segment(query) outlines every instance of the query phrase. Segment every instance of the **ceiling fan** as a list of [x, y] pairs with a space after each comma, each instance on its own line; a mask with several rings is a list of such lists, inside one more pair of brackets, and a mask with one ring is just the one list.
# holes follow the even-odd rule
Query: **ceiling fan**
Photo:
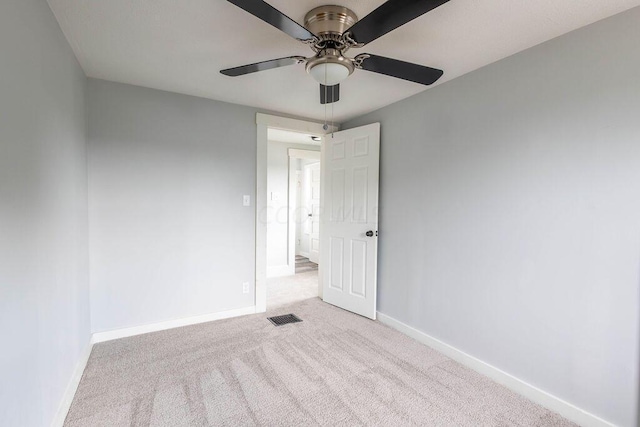
[[328, 5], [315, 8], [306, 14], [304, 27], [262, 0], [227, 0], [230, 2], [309, 46], [315, 53], [313, 57], [292, 56], [221, 70], [222, 74], [233, 77], [290, 65], [306, 63], [306, 70], [320, 85], [320, 95], [321, 105], [339, 101], [339, 83], [348, 77], [358, 68], [426, 85], [435, 83], [443, 74], [442, 70], [366, 53], [359, 54], [352, 58], [345, 56], [346, 52], [352, 48], [360, 48], [378, 38], [445, 3], [450, 0], [389, 0], [359, 21], [354, 12], [344, 6]]

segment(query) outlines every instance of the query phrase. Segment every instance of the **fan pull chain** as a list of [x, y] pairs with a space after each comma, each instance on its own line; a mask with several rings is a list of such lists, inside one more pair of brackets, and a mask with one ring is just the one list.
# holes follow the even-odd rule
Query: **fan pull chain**
[[326, 104], [327, 98], [327, 87], [326, 83], [327, 79], [327, 67], [325, 67], [324, 70], [324, 80], [325, 84], [323, 85], [324, 89], [325, 100], [324, 109], [324, 122], [323, 129], [326, 131], [328, 129], [327, 118], [327, 102]]
[[[324, 105], [324, 122], [323, 129], [326, 130], [328, 129], [327, 118], [327, 102], [326, 104], [327, 96], [327, 87], [328, 86], [324, 85], [325, 104]], [[326, 80], [326, 75], [325, 76], [325, 82]], [[326, 70], [325, 69], [325, 74], [326, 74]]]
[[332, 89], [332, 101], [334, 101], [334, 102], [331, 103], [331, 130], [332, 130], [331, 134], [332, 140], [334, 137], [334, 113], [335, 95], [335, 86], [333, 86]]

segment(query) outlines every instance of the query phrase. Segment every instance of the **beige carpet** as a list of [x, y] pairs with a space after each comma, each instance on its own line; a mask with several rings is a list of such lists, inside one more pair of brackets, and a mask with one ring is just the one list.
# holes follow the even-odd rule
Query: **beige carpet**
[[318, 296], [318, 270], [312, 270], [306, 272], [288, 276], [272, 278], [267, 279], [267, 310], [273, 309], [296, 302], [312, 298]]
[[298, 255], [296, 255], [295, 260], [295, 273], [297, 274], [302, 273], [313, 270], [318, 270], [318, 264], [310, 261], [309, 258]]
[[304, 322], [275, 327], [261, 314], [191, 326], [108, 342], [95, 345], [65, 424], [69, 426], [307, 426], [315, 425], [336, 426], [376, 425], [381, 426], [568, 426], [572, 424], [423, 345], [383, 325], [343, 311], [315, 298], [273, 311], [270, 315], [294, 312]]

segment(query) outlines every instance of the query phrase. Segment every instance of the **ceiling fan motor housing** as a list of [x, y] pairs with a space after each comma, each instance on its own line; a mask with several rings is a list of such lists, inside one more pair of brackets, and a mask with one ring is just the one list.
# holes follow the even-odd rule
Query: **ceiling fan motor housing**
[[344, 47], [340, 41], [342, 34], [354, 25], [358, 20], [356, 14], [346, 7], [333, 5], [325, 5], [313, 9], [306, 14], [305, 19], [305, 26], [308, 30], [316, 35], [320, 40], [318, 44], [321, 48], [314, 57], [307, 60], [306, 69], [308, 73], [313, 74], [311, 70], [315, 67], [322, 64], [338, 64], [344, 67], [348, 70], [347, 76], [353, 73], [355, 66], [352, 60], [344, 56], [342, 49]]
[[313, 9], [306, 14], [305, 19], [305, 26], [308, 30], [322, 39], [332, 39], [336, 36], [341, 35], [358, 21], [356, 14], [346, 7], [333, 5], [325, 5]]

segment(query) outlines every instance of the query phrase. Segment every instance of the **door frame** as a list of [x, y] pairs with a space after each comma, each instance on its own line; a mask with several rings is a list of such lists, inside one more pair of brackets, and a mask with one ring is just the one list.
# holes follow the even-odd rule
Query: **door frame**
[[[298, 207], [298, 194], [297, 183], [303, 180], [304, 171], [300, 170], [296, 170], [294, 179], [293, 184], [297, 187], [291, 187], [290, 185], [290, 190], [295, 191], [296, 195], [295, 194], [296, 200], [293, 202], [296, 206], [296, 210]], [[309, 255], [308, 252], [304, 252], [297, 250], [299, 249], [298, 245], [295, 241], [298, 237], [298, 232], [297, 225], [294, 225], [294, 236], [295, 234], [294, 241], [295, 245], [294, 252], [294, 258], [299, 255], [308, 258]], [[298, 222], [298, 218], [296, 216], [294, 224]], [[299, 192], [302, 194], [302, 187]]]
[[268, 139], [268, 128], [272, 128], [291, 131], [322, 135], [340, 130], [338, 126], [330, 126], [325, 130], [322, 123], [306, 120], [288, 118], [260, 113], [256, 113], [257, 144], [256, 159], [256, 184], [255, 207], [255, 280], [254, 286], [255, 308], [257, 313], [266, 312], [267, 290], [266, 286], [267, 266], [267, 203], [268, 199], [267, 188], [267, 161]]

